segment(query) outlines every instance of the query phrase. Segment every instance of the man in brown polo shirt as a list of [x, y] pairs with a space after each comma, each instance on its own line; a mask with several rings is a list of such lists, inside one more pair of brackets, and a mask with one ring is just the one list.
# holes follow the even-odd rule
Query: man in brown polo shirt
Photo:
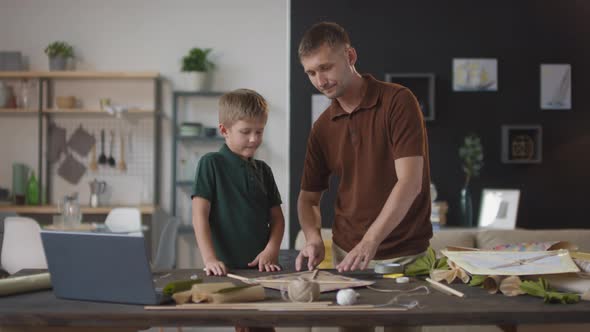
[[430, 180], [427, 136], [421, 111], [416, 99], [410, 90], [400, 85], [378, 81], [369, 75], [360, 75], [355, 68], [357, 54], [345, 30], [335, 23], [321, 22], [306, 31], [299, 46], [299, 58], [312, 84], [323, 94], [332, 99], [332, 103], [315, 122], [309, 136], [298, 204], [299, 220], [307, 242], [296, 259], [296, 269], [301, 270], [304, 258], [308, 258], [308, 269], [312, 269], [323, 260], [325, 251], [320, 232], [321, 223], [319, 209], [321, 195], [328, 187], [330, 175], [337, 175], [340, 179], [335, 207], [335, 217], [333, 221], [333, 252], [336, 268], [341, 272], [369, 268], [380, 262], [396, 262], [409, 263], [425, 252], [433, 233], [430, 218]]

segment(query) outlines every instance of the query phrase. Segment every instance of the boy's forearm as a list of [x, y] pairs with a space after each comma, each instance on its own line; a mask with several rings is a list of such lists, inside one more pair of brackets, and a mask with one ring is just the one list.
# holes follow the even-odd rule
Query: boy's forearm
[[208, 211], [203, 211], [198, 205], [193, 202], [193, 226], [197, 243], [202, 257], [203, 261], [217, 260], [217, 258], [214, 249], [213, 243], [211, 239], [211, 232], [210, 227], [208, 221]]
[[279, 206], [271, 209], [270, 237], [267, 245], [267, 249], [272, 250], [277, 252], [279, 251], [283, 236], [285, 227], [285, 223], [281, 208]]

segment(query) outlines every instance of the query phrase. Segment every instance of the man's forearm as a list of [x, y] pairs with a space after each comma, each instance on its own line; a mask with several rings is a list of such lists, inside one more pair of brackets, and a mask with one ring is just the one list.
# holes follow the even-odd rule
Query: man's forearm
[[397, 182], [378, 216], [374, 222], [367, 231], [363, 239], [373, 241], [379, 244], [398, 226], [406, 215], [414, 201], [420, 192], [419, 186], [414, 182], [401, 180]]
[[315, 204], [312, 202], [299, 199], [298, 202], [298, 212], [299, 220], [301, 228], [305, 235], [306, 242], [322, 242], [321, 234], [320, 230], [321, 226], [321, 216], [319, 206], [319, 204]]

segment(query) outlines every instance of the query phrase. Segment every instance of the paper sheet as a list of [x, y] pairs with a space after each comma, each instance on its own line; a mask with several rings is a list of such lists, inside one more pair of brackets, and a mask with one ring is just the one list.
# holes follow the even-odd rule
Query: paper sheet
[[[513, 252], [491, 251], [455, 251], [441, 250], [442, 254], [446, 256], [457, 265], [464, 269], [472, 275], [529, 275], [552, 274], [572, 272], [580, 272], [567, 250], [546, 251]], [[544, 256], [551, 253], [555, 253], [553, 255], [529, 262], [525, 261], [529, 259]], [[503, 265], [514, 263], [521, 260], [525, 263], [499, 267]]]

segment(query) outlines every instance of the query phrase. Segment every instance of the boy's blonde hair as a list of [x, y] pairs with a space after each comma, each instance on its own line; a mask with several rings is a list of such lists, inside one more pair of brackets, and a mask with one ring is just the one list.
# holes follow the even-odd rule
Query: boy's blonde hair
[[219, 122], [227, 127], [231, 126], [236, 122], [241, 120], [262, 119], [266, 122], [268, 115], [268, 106], [266, 100], [258, 92], [248, 89], [238, 89], [227, 93], [222, 96], [219, 101]]

